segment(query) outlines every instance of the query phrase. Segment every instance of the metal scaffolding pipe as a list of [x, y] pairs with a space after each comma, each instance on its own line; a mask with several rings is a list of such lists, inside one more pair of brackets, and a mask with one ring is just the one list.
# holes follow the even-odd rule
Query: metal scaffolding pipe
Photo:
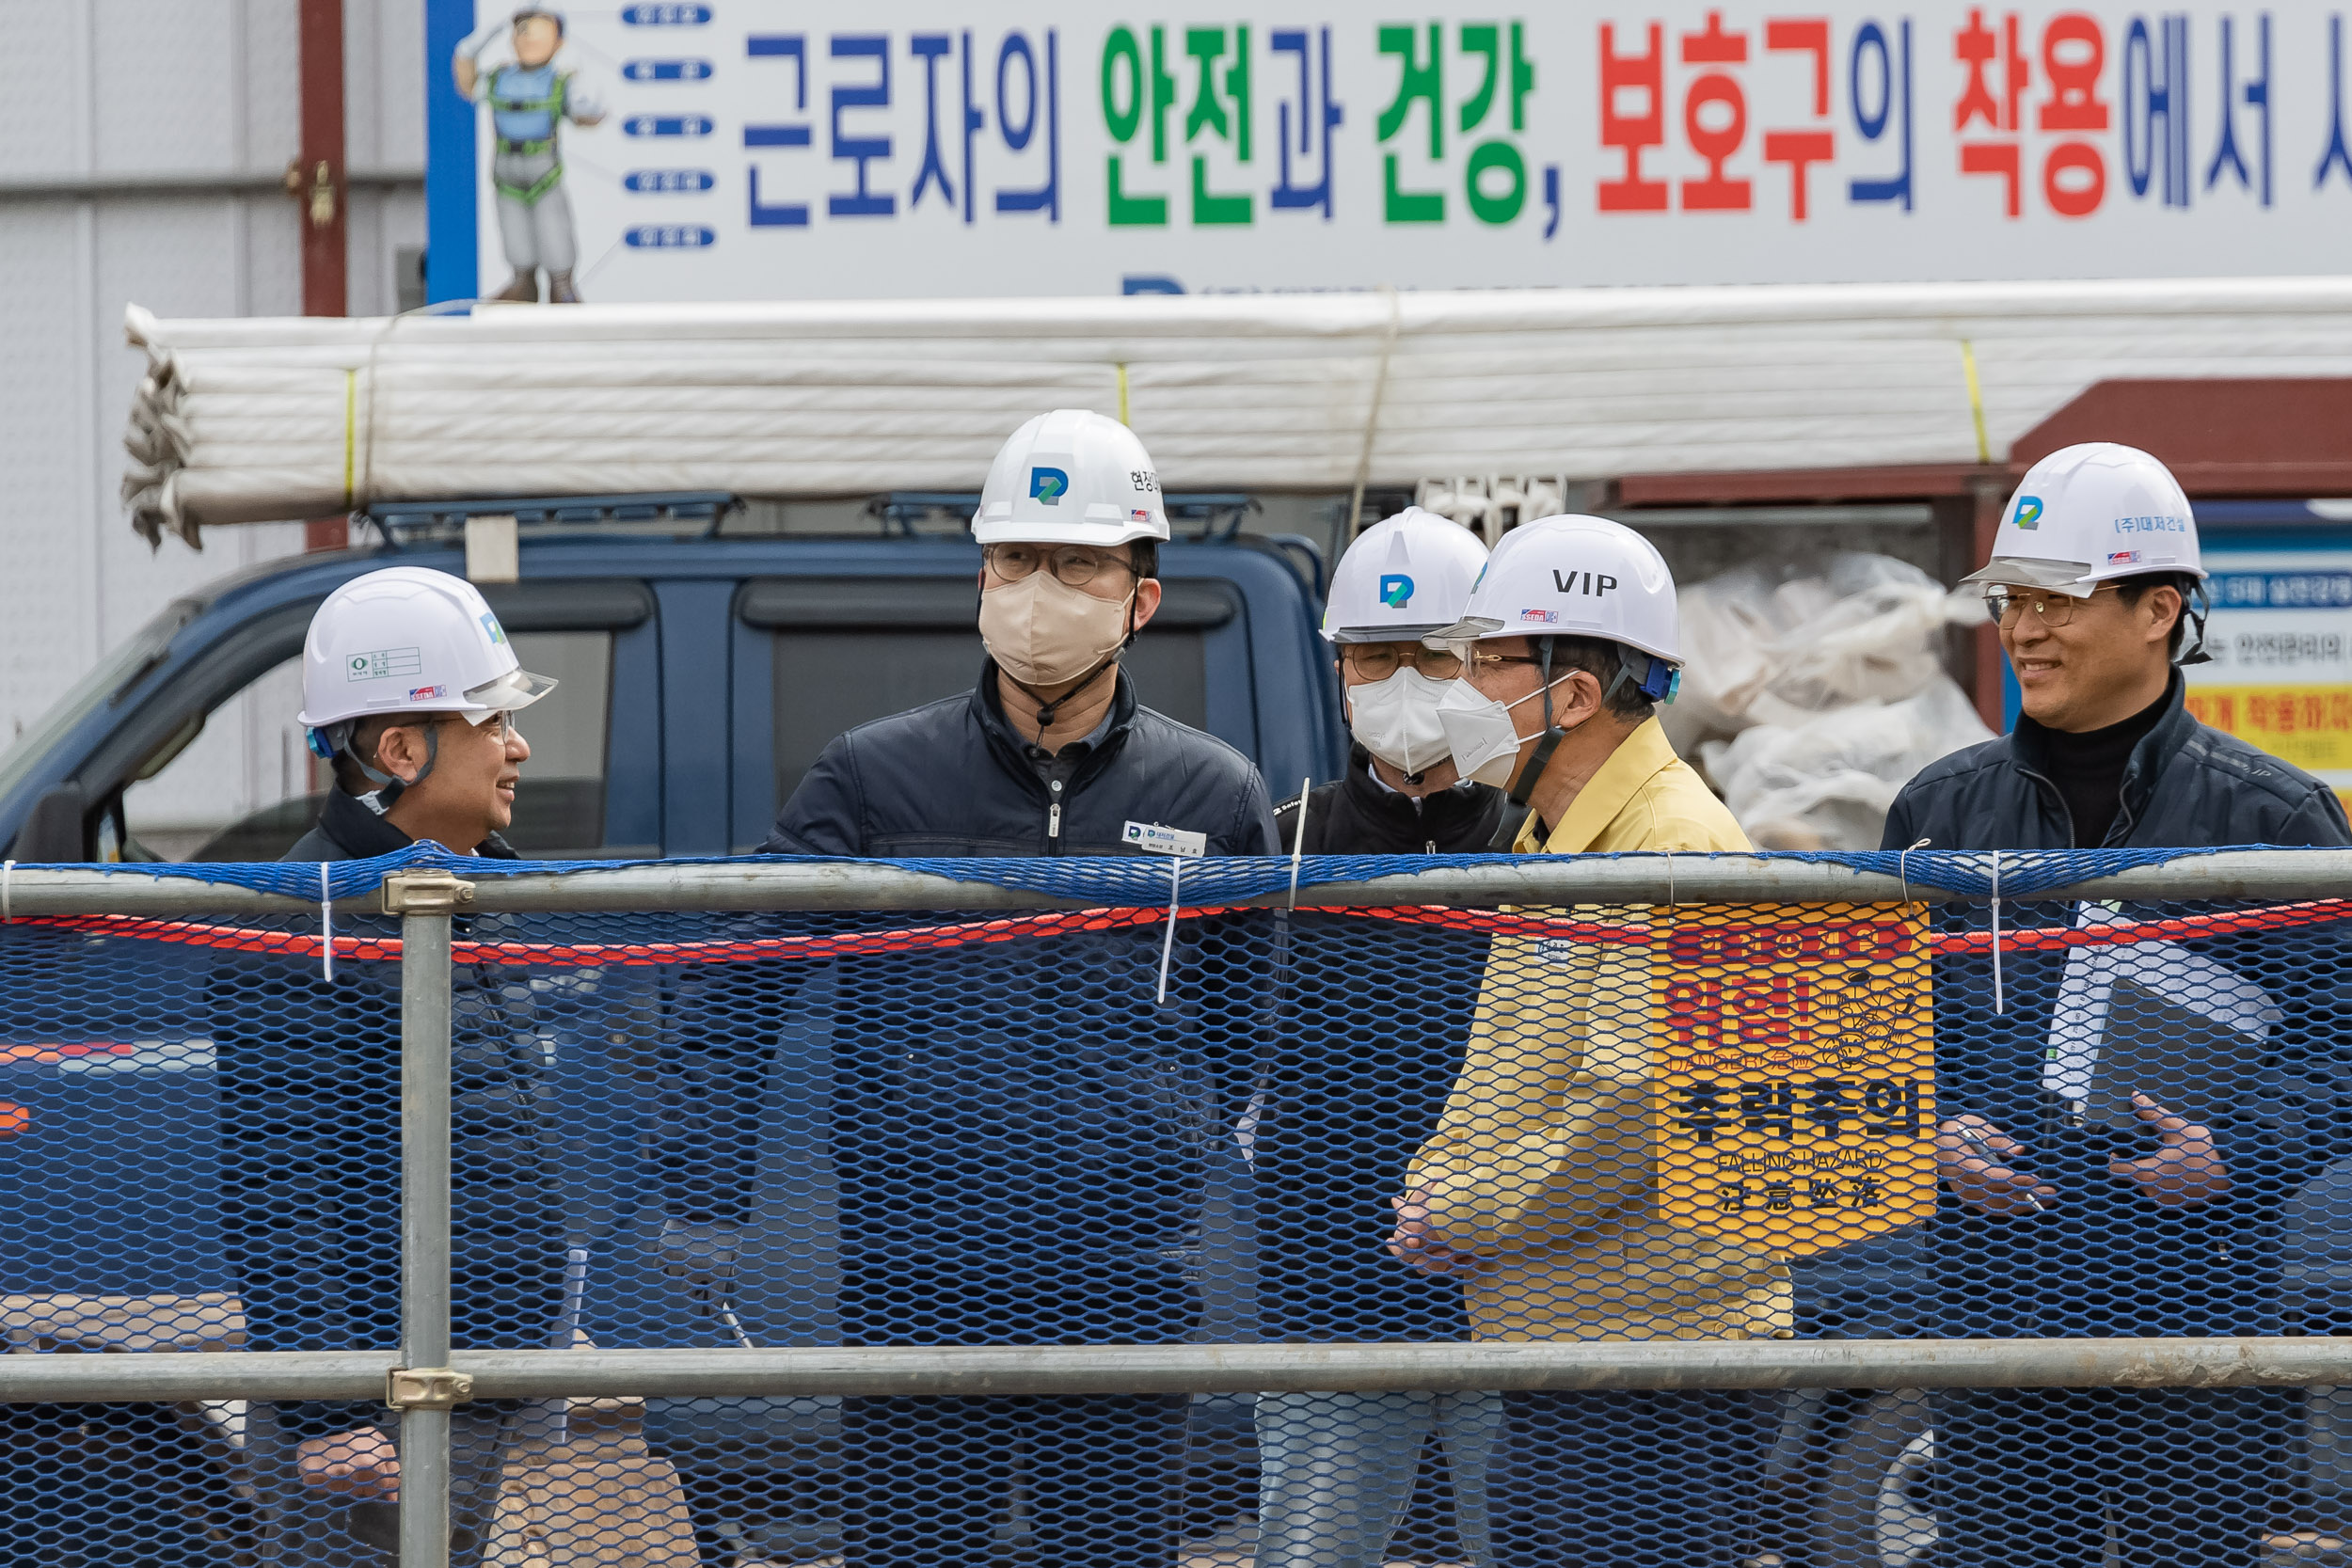
[[[849, 1348], [842, 1349], [453, 1352], [450, 1365], [471, 1378], [474, 1400], [567, 1397], [908, 1397], [1431, 1389], [1563, 1390], [2326, 1386], [2352, 1385], [2352, 1338], [2219, 1337], [2200, 1338], [1736, 1341], [1678, 1340], [1505, 1343]], [[0, 1355], [0, 1402], [381, 1398], [393, 1353], [170, 1353], [114, 1355]]]
[[[1692, 854], [1542, 857], [1300, 888], [1300, 904], [1327, 906], [1806, 903], [1921, 901], [1963, 902], [1979, 896], [1938, 891], [1891, 876], [1788, 856]], [[886, 862], [745, 861], [711, 863], [669, 863], [617, 867], [584, 862], [575, 870], [499, 875], [494, 869], [468, 869], [477, 890], [468, 910], [475, 912], [850, 910], [991, 911], [1101, 906], [1104, 899], [1073, 899], [915, 871]], [[2160, 865], [2137, 867], [2033, 895], [2041, 902], [2101, 899], [2155, 902], [2312, 899], [2352, 896], [2352, 848], [2192, 852]], [[316, 901], [167, 875], [92, 868], [16, 868], [10, 880], [10, 906], [17, 916], [113, 913], [203, 917], [316, 912]], [[1234, 901], [1243, 908], [1288, 904], [1287, 891]], [[339, 908], [360, 913], [379, 907], [373, 897], [339, 901]], [[2004, 875], [2013, 877], [2022, 858], [2008, 856]]]
[[[447, 873], [421, 872], [388, 879], [383, 902], [401, 915], [402, 1366], [432, 1386], [450, 1363], [452, 1331], [452, 914], [466, 885]], [[448, 1403], [408, 1402], [400, 1410], [399, 1568], [448, 1568], [450, 1541], [451, 1413]]]

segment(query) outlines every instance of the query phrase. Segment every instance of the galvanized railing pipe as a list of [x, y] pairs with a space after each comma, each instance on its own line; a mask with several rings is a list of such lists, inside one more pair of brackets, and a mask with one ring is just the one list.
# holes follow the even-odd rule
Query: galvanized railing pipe
[[[1834, 863], [1756, 853], [1535, 857], [1472, 867], [1443, 867], [1356, 882], [1303, 885], [1297, 898], [1302, 905], [1344, 906], [1646, 903], [1692, 904], [1967, 901], [1971, 896]], [[1100, 906], [1107, 899], [1061, 897], [914, 871], [887, 862], [746, 861], [713, 863], [669, 863], [616, 868], [591, 862], [559, 873], [469, 873], [476, 891], [469, 909], [484, 912], [615, 911], [644, 912], [833, 910], [990, 911]], [[2125, 901], [2292, 900], [2352, 896], [2352, 848], [2198, 852], [2034, 894], [2032, 900], [2117, 899]], [[142, 871], [19, 867], [9, 879], [9, 908], [18, 916], [107, 914], [210, 918], [317, 912], [316, 900]], [[1235, 901], [1244, 907], [1286, 905], [1286, 890]], [[338, 909], [357, 913], [381, 907], [373, 895], [339, 901]], [[2010, 856], [2006, 881], [2020, 863]]]
[[[2352, 1338], [2216, 1337], [2158, 1338], [1708, 1340], [1321, 1344], [455, 1352], [449, 1359], [476, 1400], [576, 1397], [903, 1397], [1498, 1388], [1559, 1390], [2322, 1386], [2352, 1386]], [[393, 1352], [230, 1354], [168, 1352], [117, 1355], [0, 1355], [0, 1403], [223, 1399], [352, 1401], [382, 1397]]]
[[399, 1568], [447, 1568], [450, 1544], [451, 1405], [459, 1390], [448, 1371], [451, 1353], [452, 917], [468, 885], [447, 873], [407, 873], [387, 880], [383, 902], [402, 922], [402, 1369], [391, 1373], [385, 1397], [400, 1410]]

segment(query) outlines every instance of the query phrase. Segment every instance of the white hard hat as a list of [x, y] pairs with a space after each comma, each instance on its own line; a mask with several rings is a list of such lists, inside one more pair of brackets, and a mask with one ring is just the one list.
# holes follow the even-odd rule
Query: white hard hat
[[305, 644], [302, 724], [316, 731], [379, 713], [455, 712], [477, 723], [490, 713], [525, 708], [555, 688], [555, 680], [523, 671], [495, 614], [473, 584], [449, 574], [422, 567], [390, 567], [359, 576], [329, 594], [311, 620]]
[[1680, 663], [1676, 587], [1662, 556], [1645, 538], [1624, 525], [1597, 516], [1570, 515], [1545, 518], [1512, 529], [1496, 546], [1459, 621], [1437, 635], [1458, 641], [1523, 636], [1573, 636], [1612, 641], [1674, 665]]
[[2163, 463], [2145, 451], [2115, 443], [2096, 442], [2070, 446], [2045, 456], [2026, 472], [1998, 524], [1988, 565], [1962, 579], [1965, 583], [1998, 583], [2072, 593], [2109, 580], [2154, 573], [2185, 573], [2205, 578], [2192, 510], [2179, 483]]
[[1028, 420], [1003, 445], [992, 465], [973, 523], [974, 537], [981, 544], [1022, 542], [1118, 546], [1138, 539], [1168, 540], [1169, 530], [1156, 470], [1141, 441], [1121, 421], [1086, 410], [1061, 409]]
[[1415, 506], [1363, 531], [1346, 550], [1334, 572], [1322, 629], [1327, 640], [1342, 643], [1418, 639], [1449, 627], [1461, 616], [1488, 553], [1471, 531], [1443, 515]]

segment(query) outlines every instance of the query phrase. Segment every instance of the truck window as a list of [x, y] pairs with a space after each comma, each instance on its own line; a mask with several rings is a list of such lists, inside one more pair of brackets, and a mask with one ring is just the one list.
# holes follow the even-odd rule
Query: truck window
[[[299, 656], [276, 664], [232, 695], [178, 729], [122, 794], [122, 814], [131, 843], [119, 847], [123, 858], [208, 861], [276, 860], [314, 823], [332, 772], [310, 754], [294, 716], [301, 708]], [[513, 631], [512, 641], [522, 666], [558, 679], [559, 687], [517, 721], [533, 752], [525, 767], [509, 841], [525, 855], [553, 858], [596, 850], [603, 839], [613, 633], [603, 630]]]
[[[818, 630], [777, 629], [773, 634], [773, 742], [778, 804], [787, 800], [828, 742], [849, 728], [939, 699], [971, 693], [986, 655], [976, 631], [840, 627]], [[1191, 627], [1163, 627], [1155, 624], [1131, 645], [1121, 660], [1143, 704], [1195, 728], [1206, 728], [1206, 685], [1202, 633]]]

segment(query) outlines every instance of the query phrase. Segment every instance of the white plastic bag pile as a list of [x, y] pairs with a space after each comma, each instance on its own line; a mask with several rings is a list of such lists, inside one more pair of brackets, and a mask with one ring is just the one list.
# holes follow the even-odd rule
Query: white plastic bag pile
[[1696, 757], [1757, 847], [1788, 849], [1878, 848], [1887, 809], [1899, 789], [1928, 763], [1992, 736], [1943, 665], [1946, 626], [1982, 623], [1982, 603], [1969, 593], [1948, 593], [1917, 567], [1887, 556], [1842, 551], [1812, 563], [1750, 563], [1699, 583], [1679, 596], [1685, 673], [1677, 702], [1661, 711], [1679, 751]]

